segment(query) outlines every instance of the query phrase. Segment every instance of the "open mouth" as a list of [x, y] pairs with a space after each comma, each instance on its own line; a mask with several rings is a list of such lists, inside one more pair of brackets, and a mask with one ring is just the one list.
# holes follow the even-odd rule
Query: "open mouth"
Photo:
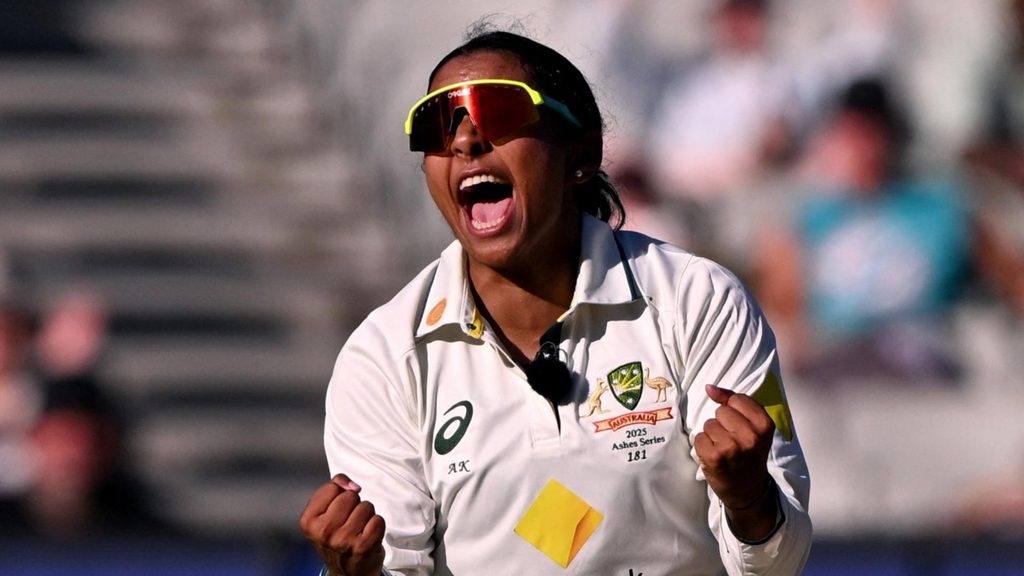
[[513, 188], [511, 184], [493, 175], [479, 175], [464, 179], [460, 184], [460, 201], [467, 216], [468, 222], [472, 229], [478, 232], [490, 232], [498, 230], [507, 222], [512, 211], [513, 201]]

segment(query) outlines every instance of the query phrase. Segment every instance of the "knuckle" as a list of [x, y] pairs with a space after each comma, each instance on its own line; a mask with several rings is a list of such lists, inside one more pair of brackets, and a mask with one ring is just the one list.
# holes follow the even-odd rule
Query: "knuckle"
[[706, 467], [717, 468], [722, 460], [722, 453], [716, 450], [711, 449], [702, 455], [701, 461]]
[[341, 531], [338, 531], [331, 536], [326, 542], [330, 548], [341, 554], [350, 554], [352, 547], [349, 536]]
[[322, 495], [333, 494], [338, 492], [338, 486], [332, 482], [328, 482], [322, 485], [317, 489], [316, 495]]
[[734, 442], [723, 445], [719, 448], [718, 455], [720, 461], [727, 461], [735, 458], [739, 450], [739, 446]]
[[712, 443], [709, 436], [705, 432], [701, 432], [694, 438], [694, 448], [699, 452], [704, 452], [708, 451], [711, 447]]
[[307, 505], [300, 514], [298, 520], [299, 526], [305, 531], [313, 525], [318, 516], [317, 512], [311, 506]]
[[770, 421], [766, 423], [764, 422], [753, 423], [752, 430], [755, 440], [760, 441], [771, 437], [775, 428], [773, 424]]
[[758, 445], [762, 436], [756, 429], [746, 429], [737, 438], [737, 443], [740, 448], [744, 450], [750, 450]]
[[375, 506], [371, 502], [367, 501], [363, 501], [358, 505], [366, 511], [367, 515], [371, 518], [376, 514]]
[[325, 522], [313, 528], [308, 535], [316, 542], [321, 543], [330, 543], [333, 531]]
[[309, 522], [300, 525], [303, 533], [310, 540], [318, 542], [323, 542], [326, 534], [324, 525], [322, 523], [314, 522]]

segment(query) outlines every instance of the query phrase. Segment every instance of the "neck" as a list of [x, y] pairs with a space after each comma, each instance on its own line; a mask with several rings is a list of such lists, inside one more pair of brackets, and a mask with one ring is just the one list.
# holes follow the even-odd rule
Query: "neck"
[[470, 282], [474, 297], [480, 310], [516, 362], [524, 364], [532, 360], [538, 349], [540, 336], [569, 308], [575, 288], [579, 257], [580, 243], [578, 234], [575, 243], [562, 251], [553, 250], [545, 254], [545, 258], [531, 264], [527, 270], [513, 271], [500, 271], [470, 262], [468, 268]]

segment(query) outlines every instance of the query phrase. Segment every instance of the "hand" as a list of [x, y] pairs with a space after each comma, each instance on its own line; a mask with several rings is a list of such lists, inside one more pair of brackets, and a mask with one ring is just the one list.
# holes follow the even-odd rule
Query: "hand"
[[333, 576], [377, 576], [381, 573], [384, 557], [383, 540], [385, 532], [385, 521], [377, 514], [372, 503], [359, 499], [361, 487], [343, 474], [339, 474], [316, 490], [305, 507], [299, 521], [302, 531], [311, 541]]
[[755, 541], [768, 534], [775, 522], [777, 503], [775, 495], [770, 490], [767, 460], [772, 443], [775, 425], [764, 409], [753, 398], [708, 384], [706, 388], [710, 399], [720, 405], [714, 417], [705, 423], [704, 430], [695, 437], [694, 445], [699, 462], [708, 484], [721, 501], [737, 535]]

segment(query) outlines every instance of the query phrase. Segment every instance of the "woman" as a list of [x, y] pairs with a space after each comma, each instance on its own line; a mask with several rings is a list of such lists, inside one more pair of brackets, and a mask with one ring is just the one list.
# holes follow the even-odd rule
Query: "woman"
[[492, 32], [477, 36], [443, 58], [430, 76], [428, 95], [414, 105], [405, 124], [412, 150], [424, 152], [423, 167], [430, 193], [457, 240], [390, 302], [371, 314], [342, 348], [328, 392], [325, 446], [334, 478], [314, 493], [299, 522], [333, 574], [564, 574], [729, 574], [799, 572], [810, 545], [807, 470], [785, 406], [772, 333], [737, 281], [719, 266], [641, 235], [614, 231], [606, 222], [622, 215], [620, 202], [601, 171], [602, 120], [589, 86], [578, 70], [557, 52], [516, 34]]

